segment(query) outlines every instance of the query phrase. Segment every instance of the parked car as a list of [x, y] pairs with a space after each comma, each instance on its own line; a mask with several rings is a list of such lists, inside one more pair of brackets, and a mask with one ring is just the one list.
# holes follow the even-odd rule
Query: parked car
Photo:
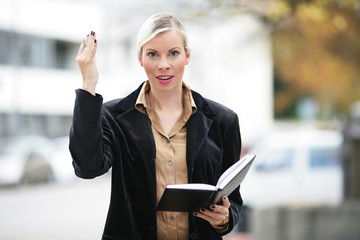
[[12, 138], [2, 139], [0, 143], [0, 185], [16, 185], [24, 183], [30, 183], [47, 182], [53, 180], [53, 174], [51, 165], [49, 161], [51, 155], [54, 149], [52, 142], [44, 136], [32, 135], [30, 136], [25, 136]]
[[52, 153], [51, 161], [50, 161], [53, 169], [53, 173], [55, 181], [64, 183], [73, 181], [73, 180], [77, 179], [72, 165], [72, 158], [69, 149], [69, 137], [67, 136], [62, 136], [64, 137], [60, 137], [53, 139], [53, 142], [55, 146], [55, 150], [53, 154]]
[[278, 132], [267, 135], [257, 142], [249, 151], [249, 152], [257, 155], [252, 167], [243, 182], [240, 190], [245, 204], [251, 208], [259, 208], [275, 206], [287, 206], [291, 205], [300, 206], [336, 205], [342, 202], [343, 194], [343, 175], [341, 161], [340, 150], [342, 142], [342, 136], [339, 131], [327, 130], [306, 129], [308, 130], [299, 130]]

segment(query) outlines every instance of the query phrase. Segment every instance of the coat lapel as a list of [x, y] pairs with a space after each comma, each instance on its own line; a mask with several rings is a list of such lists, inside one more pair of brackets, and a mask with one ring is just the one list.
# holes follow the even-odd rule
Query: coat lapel
[[[147, 170], [153, 181], [156, 183], [155, 165], [156, 149], [152, 131], [150, 119], [142, 113], [135, 109], [135, 103], [142, 86], [142, 84], [140, 87], [127, 97], [121, 100], [117, 106], [117, 111], [122, 113], [118, 115], [117, 119], [120, 125], [125, 129], [131, 139], [133, 140], [145, 162], [145, 166], [147, 166]], [[192, 176], [192, 170], [199, 152], [204, 143], [213, 122], [211, 116], [216, 115], [205, 99], [199, 94], [194, 91], [191, 92], [197, 108], [197, 112], [190, 117], [186, 125], [187, 127], [187, 136], [186, 153], [188, 172], [189, 182], [191, 182]]]
[[186, 153], [188, 169], [188, 173], [189, 183], [192, 179], [193, 167], [195, 163], [195, 160], [208, 134], [210, 128], [212, 124], [212, 120], [203, 115], [204, 114], [196, 113], [188, 120], [187, 127], [187, 145], [186, 143], [187, 148]]
[[[113, 110], [118, 113], [116, 119], [123, 130], [135, 145], [144, 162], [144, 165], [146, 169], [149, 179], [148, 184], [149, 182], [150, 189], [156, 189], [156, 180], [155, 165], [156, 149], [152, 131], [151, 126], [151, 122], [149, 118], [142, 113], [136, 110], [135, 106], [136, 100], [143, 85], [141, 84], [138, 89], [133, 92], [125, 98], [120, 100]], [[156, 200], [156, 196], [155, 195], [156, 191], [152, 191], [154, 194], [153, 199]]]
[[155, 164], [155, 144], [151, 127], [151, 123], [149, 118], [148, 118], [142, 113], [134, 108], [128, 111], [123, 114], [118, 116], [117, 119], [119, 123], [134, 143], [142, 157], [146, 162], [146, 164]]
[[152, 204], [155, 209], [156, 203], [156, 169], [155, 162], [156, 152], [155, 143], [152, 132], [150, 120], [142, 113], [141, 113], [134, 108], [116, 117], [119, 125], [121, 125], [124, 132], [128, 137], [128, 141], [132, 141], [134, 143], [132, 145], [136, 147], [140, 155], [144, 165], [146, 173], [146, 178], [147, 180], [145, 184], [149, 186], [145, 188], [151, 189], [150, 194], [151, 194]]
[[203, 145], [206, 138], [211, 127], [213, 121], [211, 117], [216, 114], [214, 112], [203, 97], [199, 94], [192, 90], [192, 95], [194, 100], [197, 107], [197, 112], [192, 115], [189, 119], [186, 125], [187, 127], [187, 145], [186, 154], [188, 170], [188, 178], [190, 183], [192, 180], [193, 168], [198, 154]]

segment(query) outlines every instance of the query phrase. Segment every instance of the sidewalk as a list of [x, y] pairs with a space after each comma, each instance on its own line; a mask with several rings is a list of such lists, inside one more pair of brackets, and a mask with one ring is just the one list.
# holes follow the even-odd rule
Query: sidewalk
[[248, 233], [231, 233], [223, 237], [224, 240], [251, 240], [250, 234]]

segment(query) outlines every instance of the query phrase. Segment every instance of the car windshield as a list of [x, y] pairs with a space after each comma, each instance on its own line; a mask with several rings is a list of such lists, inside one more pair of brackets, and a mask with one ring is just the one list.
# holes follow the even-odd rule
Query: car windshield
[[21, 137], [17, 138], [11, 138], [1, 141], [0, 148], [0, 156], [5, 156], [23, 152], [26, 151], [30, 151], [34, 149], [44, 148], [48, 146], [47, 144], [48, 144], [44, 139], [37, 137]]
[[16, 152], [18, 147], [19, 147], [17, 143], [16, 145], [13, 141], [2, 141], [0, 145], [0, 156], [10, 155], [15, 153]]
[[294, 159], [294, 150], [290, 149], [283, 149], [279, 150], [274, 150], [270, 152], [269, 151], [266, 155], [260, 156], [259, 157], [259, 163], [256, 168], [256, 170], [261, 171], [268, 171], [283, 170], [290, 169], [292, 166]]
[[340, 165], [340, 152], [338, 148], [330, 147], [317, 147], [319, 148], [314, 148], [310, 149], [310, 167], [313, 168], [334, 167], [336, 167]]

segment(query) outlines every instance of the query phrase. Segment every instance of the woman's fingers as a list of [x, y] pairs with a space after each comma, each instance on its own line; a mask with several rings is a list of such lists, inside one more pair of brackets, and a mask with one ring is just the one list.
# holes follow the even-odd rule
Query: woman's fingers
[[97, 48], [97, 44], [96, 33], [92, 31], [89, 35], [88, 34], [82, 45], [82, 49], [81, 56], [82, 57], [87, 60], [94, 60]]
[[200, 209], [200, 211], [193, 214], [196, 216], [202, 218], [207, 221], [212, 225], [214, 226], [218, 225], [222, 225], [228, 222], [229, 216], [229, 208], [231, 204], [229, 200], [225, 195], [222, 199], [222, 205], [218, 205], [216, 204], [211, 206], [210, 209]]
[[94, 32], [92, 31], [91, 33], [86, 36], [86, 38], [83, 38], [82, 42], [79, 48], [78, 55], [79, 56], [82, 54], [85, 49], [86, 45], [90, 46], [89, 45], [89, 41], [90, 35], [91, 37]]
[[223, 196], [222, 199], [223, 207], [228, 208], [232, 205], [231, 204], [228, 198], [229, 197]]
[[91, 63], [92, 63], [95, 61], [95, 57], [97, 48], [97, 41], [95, 32], [92, 31], [85, 39], [83, 39], [82, 43], [80, 46], [77, 57], [76, 58], [76, 62], [80, 65]]

